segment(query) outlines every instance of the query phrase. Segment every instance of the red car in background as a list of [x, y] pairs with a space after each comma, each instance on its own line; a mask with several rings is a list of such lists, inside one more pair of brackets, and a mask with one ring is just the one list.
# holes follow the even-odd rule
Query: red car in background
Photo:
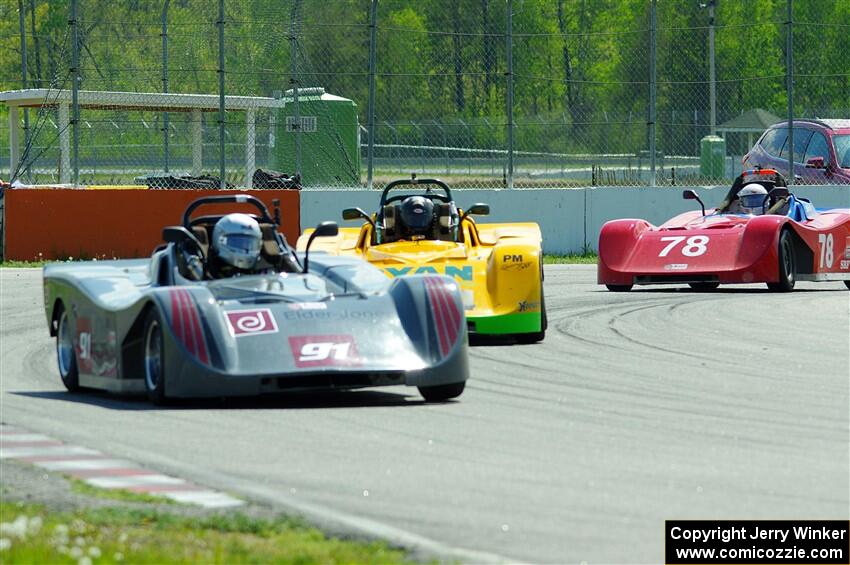
[[[707, 210], [694, 190], [684, 190], [683, 197], [699, 201], [700, 210], [683, 213], [657, 227], [642, 219], [624, 219], [609, 221], [602, 228], [599, 238], [598, 283], [615, 292], [630, 291], [634, 285], [661, 284], [687, 284], [697, 291], [713, 290], [721, 284], [766, 283], [770, 290], [782, 292], [792, 291], [796, 281], [842, 281], [850, 290], [850, 209], [818, 209], [808, 200], [797, 197], [790, 192], [782, 175], [771, 169], [758, 169], [743, 172], [735, 181], [724, 199], [716, 209]], [[741, 212], [741, 201], [749, 187], [758, 187], [763, 193], [757, 214]]]
[[[794, 122], [793, 148], [795, 183], [804, 184], [850, 184], [850, 120], [824, 119], [801, 119]], [[761, 168], [777, 170], [787, 177], [789, 153], [791, 149], [788, 142], [788, 121], [775, 124], [768, 128], [750, 151], [743, 159], [743, 169]]]

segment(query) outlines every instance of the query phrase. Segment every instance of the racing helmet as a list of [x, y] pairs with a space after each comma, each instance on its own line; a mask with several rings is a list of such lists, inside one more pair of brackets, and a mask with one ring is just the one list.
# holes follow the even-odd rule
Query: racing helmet
[[759, 215], [763, 214], [768, 193], [767, 189], [762, 185], [758, 183], [752, 183], [745, 186], [738, 192], [739, 206], [739, 212], [746, 214]]
[[231, 213], [222, 217], [214, 226], [212, 240], [212, 246], [221, 261], [233, 267], [243, 270], [252, 269], [258, 261], [262, 242], [262, 236], [259, 224], [254, 218], [246, 214], [238, 213]]
[[434, 205], [431, 200], [422, 196], [410, 196], [403, 201], [400, 208], [400, 219], [402, 224], [406, 227], [409, 234], [417, 234], [422, 235], [426, 234], [431, 227], [434, 216]]

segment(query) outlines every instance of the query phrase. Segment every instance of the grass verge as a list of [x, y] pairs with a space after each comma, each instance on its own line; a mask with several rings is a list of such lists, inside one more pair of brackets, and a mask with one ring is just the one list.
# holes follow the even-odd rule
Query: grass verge
[[594, 252], [591, 251], [579, 254], [574, 254], [558, 255], [544, 254], [543, 259], [543, 264], [596, 264], [598, 260], [598, 255]]
[[50, 261], [28, 261], [8, 260], [0, 261], [0, 268], [41, 268]]
[[190, 518], [150, 510], [106, 509], [83, 510], [71, 513], [51, 512], [38, 504], [0, 502], [0, 559], [4, 563], [154, 563], [161, 564], [184, 563], [322, 563], [409, 563], [402, 551], [393, 549], [380, 542], [368, 543], [329, 538], [319, 531], [294, 520], [283, 518], [272, 520], [252, 518], [239, 513], [196, 518]]

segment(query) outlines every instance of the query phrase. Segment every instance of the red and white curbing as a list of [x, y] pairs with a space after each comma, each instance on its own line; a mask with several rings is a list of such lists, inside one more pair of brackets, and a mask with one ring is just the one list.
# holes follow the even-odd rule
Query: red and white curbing
[[66, 444], [48, 436], [0, 424], [0, 459], [14, 459], [30, 463], [50, 471], [58, 472], [81, 480], [95, 487], [107, 489], [121, 489], [164, 497], [182, 503], [194, 504], [209, 508], [221, 508], [238, 506], [245, 503], [228, 495], [196, 485], [182, 479], [145, 469], [130, 461], [110, 457], [94, 449]]

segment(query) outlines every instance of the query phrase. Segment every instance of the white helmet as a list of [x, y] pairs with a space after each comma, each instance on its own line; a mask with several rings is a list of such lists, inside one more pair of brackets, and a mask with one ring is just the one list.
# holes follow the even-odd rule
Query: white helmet
[[745, 186], [739, 191], [737, 196], [739, 200], [739, 212], [745, 214], [760, 215], [764, 213], [768, 192], [764, 186], [758, 183], [752, 183]]
[[240, 213], [234, 213], [223, 216], [216, 224], [213, 230], [212, 246], [219, 258], [228, 265], [244, 270], [253, 268], [258, 261], [262, 240], [261, 230], [257, 221], [249, 215]]

